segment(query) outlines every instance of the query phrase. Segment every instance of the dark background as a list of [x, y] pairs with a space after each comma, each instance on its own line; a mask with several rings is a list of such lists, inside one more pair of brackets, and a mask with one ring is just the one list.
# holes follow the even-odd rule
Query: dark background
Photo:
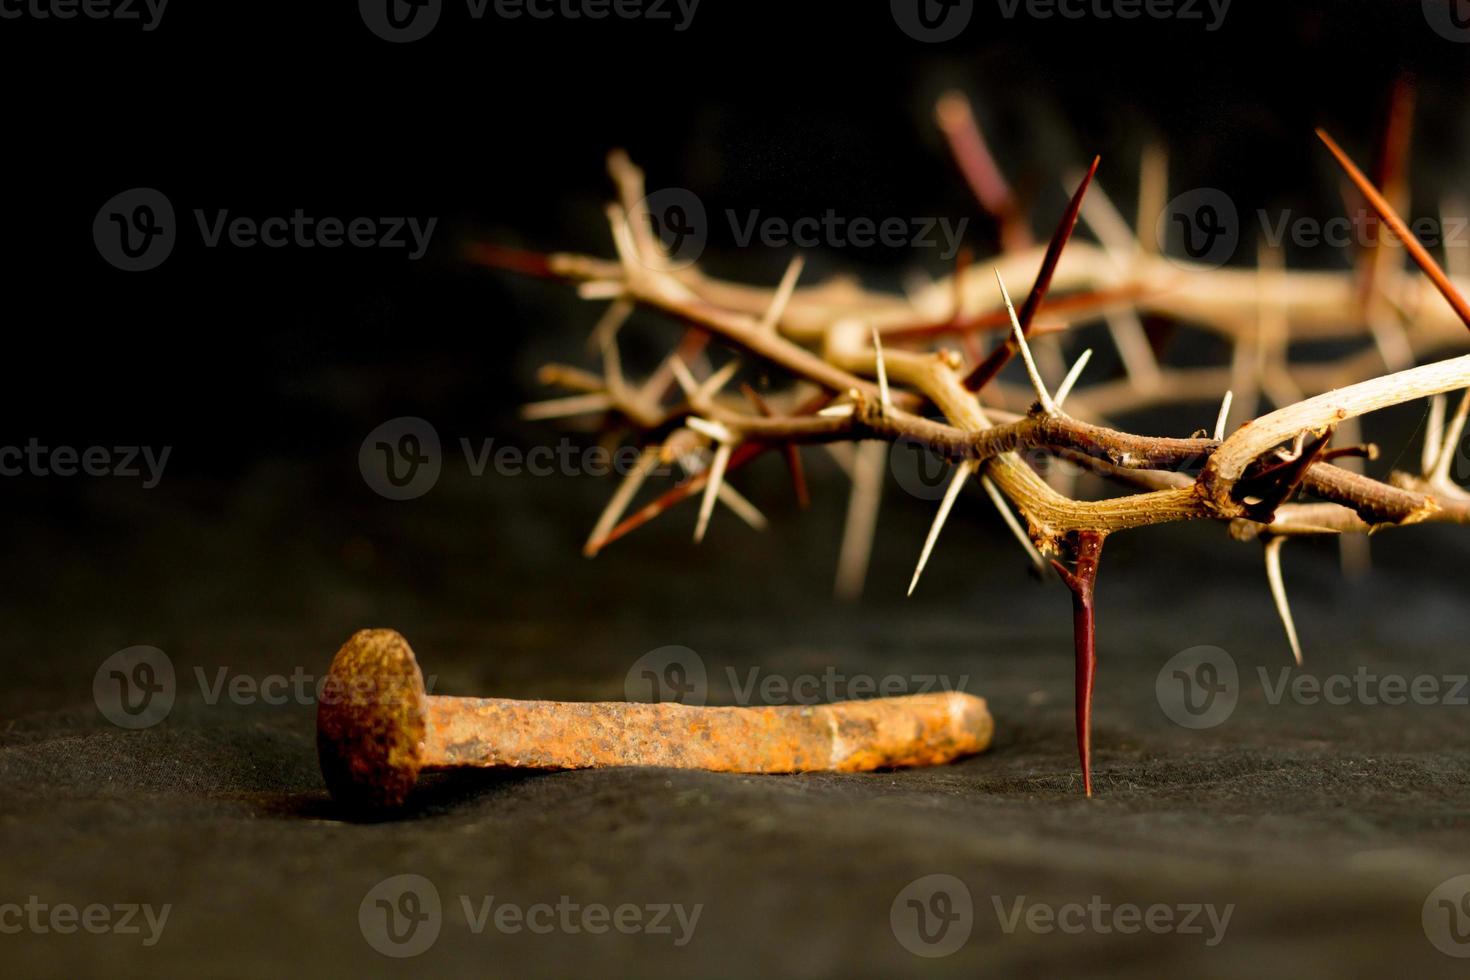
[[[1231, 724], [1199, 734], [1169, 724], [1153, 697], [1155, 671], [1178, 649], [1216, 643], [1253, 668], [1290, 657], [1266, 593], [1258, 551], [1209, 526], [1154, 529], [1111, 541], [1101, 591], [1097, 800], [1080, 799], [1071, 732], [1068, 600], [1055, 580], [1039, 586], [981, 497], [966, 498], [914, 599], [901, 598], [932, 509], [890, 488], [864, 603], [846, 607], [830, 597], [847, 488], [836, 469], [812, 452], [815, 509], [797, 513], [774, 460], [739, 481], [775, 525], [757, 536], [721, 512], [703, 547], [688, 545], [693, 507], [657, 522], [588, 563], [579, 547], [612, 485], [585, 477], [471, 478], [453, 448], [460, 437], [531, 447], [561, 434], [514, 420], [545, 358], [576, 360], [598, 311], [563, 287], [468, 267], [463, 241], [607, 254], [605, 151], [625, 146], [656, 186], [685, 185], [720, 207], [800, 214], [965, 216], [982, 255], [996, 244], [934, 131], [932, 102], [949, 87], [971, 95], [1002, 168], [1035, 203], [1040, 235], [1062, 204], [1061, 176], [1101, 153], [1100, 184], [1131, 214], [1141, 145], [1157, 137], [1171, 148], [1171, 187], [1219, 186], [1245, 211], [1289, 207], [1327, 219], [1340, 213], [1339, 175], [1311, 133], [1324, 124], [1363, 162], [1371, 158], [1393, 81], [1411, 70], [1420, 89], [1413, 164], [1415, 215], [1464, 187], [1466, 47], [1430, 30], [1419, 2], [1235, 2], [1219, 32], [1195, 23], [1007, 20], [984, 1], [961, 39], [932, 46], [905, 37], [883, 3], [703, 1], [688, 32], [652, 22], [472, 21], [453, 3], [427, 40], [391, 46], [367, 32], [353, 5], [176, 4], [153, 32], [111, 21], [0, 20], [9, 188], [1, 241], [8, 316], [0, 444], [171, 446], [164, 481], [24, 477], [0, 479], [5, 531], [0, 583], [6, 682], [0, 692], [0, 901], [174, 903], [163, 942], [148, 950], [126, 936], [0, 935], [0, 955], [20, 974], [351, 972], [714, 974], [1069, 972], [1334, 975], [1462, 972], [1426, 942], [1418, 918], [1429, 888], [1469, 869], [1465, 708], [1284, 708], [1248, 698]], [[92, 672], [113, 650], [151, 643], [187, 672], [319, 673], [351, 630], [375, 624], [403, 629], [446, 693], [619, 698], [626, 669], [642, 652], [676, 642], [740, 670], [946, 673], [991, 699], [999, 730], [990, 754], [933, 772], [783, 779], [635, 771], [447, 781], [431, 788], [405, 821], [367, 826], [340, 819], [315, 773], [311, 706], [212, 706], [184, 695], [165, 723], [138, 733], [112, 728], [91, 703]], [[1287, 574], [1309, 656], [1323, 671], [1465, 672], [1466, 615], [1459, 582], [1465, 535], [1437, 526], [1382, 536], [1367, 580], [1343, 581], [1331, 545], [1293, 546]], [[355, 926], [361, 896], [383, 877], [411, 871], [435, 880], [442, 894], [706, 904], [696, 941], [680, 950], [649, 936], [476, 936], [451, 924], [426, 956], [400, 964], [374, 954]], [[1228, 940], [1209, 951], [1183, 937], [1001, 936], [989, 895], [1238, 903]], [[193, 208], [252, 215], [438, 216], [432, 251], [417, 263], [397, 251], [203, 248]], [[976, 898], [976, 935], [952, 958], [920, 961], [893, 940], [887, 907], [907, 882], [931, 872], [960, 876]], [[361, 479], [357, 449], [376, 425], [403, 414], [430, 419], [450, 452], [438, 487], [410, 503], [382, 500]], [[104, 200], [137, 185], [163, 190], [181, 217], [180, 243], [160, 269], [129, 275], [102, 261], [90, 227]], [[844, 268], [892, 288], [909, 267], [945, 272], [935, 255], [874, 248], [811, 254], [809, 278]], [[774, 283], [791, 254], [733, 247], [717, 221], [705, 264], [718, 273]], [[1423, 406], [1409, 406], [1369, 426], [1391, 462], [1412, 440]], [[630, 361], [653, 358], [677, 328], [644, 314], [629, 327]], [[1182, 435], [1213, 418], [1213, 392], [1194, 411], [1149, 424]], [[1340, 253], [1292, 253], [1292, 265], [1346, 268]]]

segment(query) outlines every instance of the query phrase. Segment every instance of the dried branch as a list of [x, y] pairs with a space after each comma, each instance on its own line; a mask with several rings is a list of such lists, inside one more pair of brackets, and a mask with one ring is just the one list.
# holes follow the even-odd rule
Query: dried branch
[[[1096, 657], [1094, 590], [1103, 541], [1113, 532], [1178, 521], [1216, 521], [1238, 540], [1263, 539], [1270, 587], [1299, 662], [1300, 650], [1280, 574], [1280, 551], [1288, 536], [1357, 536], [1419, 523], [1470, 523], [1470, 496], [1451, 483], [1448, 470], [1470, 412], [1470, 392], [1447, 423], [1443, 400], [1435, 401], [1419, 474], [1394, 473], [1385, 481], [1337, 465], [1375, 457], [1351, 430], [1359, 416], [1390, 406], [1470, 388], [1470, 354], [1410, 367], [1407, 362], [1466, 347], [1470, 308], [1457, 285], [1412, 238], [1392, 207], [1323, 132], [1319, 136], [1450, 305], [1418, 302], [1428, 287], [1412, 286], [1401, 263], [1374, 259], [1366, 303], [1360, 274], [1291, 271], [1281, 267], [1279, 250], [1264, 249], [1260, 269], [1211, 268], [1165, 256], [1147, 245], [1143, 210], [1137, 237], [1094, 184], [1097, 161], [1080, 181], [1045, 250], [1027, 247], [1015, 224], [1015, 202], [964, 102], [950, 95], [938, 113], [957, 160], [977, 195], [1007, 231], [1008, 247], [987, 273], [967, 255], [948, 278], [916, 286], [907, 297], [874, 293], [847, 279], [797, 286], [803, 268], [798, 257], [773, 289], [717, 280], [695, 267], [673, 268], [647, 218], [643, 174], [619, 153], [608, 160], [620, 203], [607, 210], [616, 260], [561, 254], [538, 258], [480, 245], [467, 253], [477, 262], [574, 281], [586, 297], [613, 300], [592, 335], [604, 374], [548, 365], [541, 378], [573, 394], [529, 407], [533, 418], [604, 412], [634, 427], [645, 449], [618, 489], [585, 546], [589, 556], [694, 494], [702, 497], [694, 537], [702, 538], [718, 499], [759, 525], [759, 513], [730, 487], [730, 478], [769, 449], [783, 452], [804, 507], [807, 495], [798, 446], [857, 444], [849, 469], [853, 485], [839, 563], [838, 593], [860, 592], [875, 535], [889, 443], [903, 440], [926, 448], [956, 467], [920, 553], [909, 591], [916, 587], [965, 483], [976, 477], [1039, 566], [1043, 555], [1067, 557], [1052, 563], [1073, 594], [1078, 740], [1085, 792], [1092, 792], [1090, 716]], [[661, 313], [686, 328], [681, 350], [640, 386], [628, 383], [617, 350], [617, 333], [636, 306]], [[1077, 359], [1053, 393], [1041, 371], [1063, 372], [1053, 322], [1064, 327], [1090, 319], [1107, 320], [1127, 376], [1078, 387], [1092, 351]], [[1141, 314], [1216, 333], [1234, 345], [1230, 366], [1162, 367], [1142, 329]], [[1222, 395], [1211, 437], [1144, 436], [1102, 421], [1151, 405], [1212, 400]], [[710, 337], [793, 380], [791, 389], [722, 395], [740, 360], [699, 382], [680, 355], [697, 353]], [[1124, 489], [1120, 494], [1089, 500], [1056, 490], [1036, 470], [1043, 460], [1075, 464]], [[687, 480], [624, 518], [658, 460], [702, 458]], [[1353, 336], [1367, 344], [1336, 363], [1291, 364], [1288, 341]], [[1011, 334], [978, 363], [934, 342], [1004, 329]], [[1141, 197], [1158, 203], [1166, 194], [1166, 165], [1155, 153], [1147, 157]], [[1020, 389], [998, 377], [1015, 352], [1021, 353], [1030, 387]], [[1229, 429], [1231, 411], [1252, 415], [1259, 393], [1276, 402], [1276, 409]], [[1106, 248], [1070, 239], [1080, 216], [1104, 237]], [[1004, 286], [1007, 279], [1033, 283], [1019, 313]], [[1388, 359], [1404, 360], [1403, 368], [1379, 375]]]

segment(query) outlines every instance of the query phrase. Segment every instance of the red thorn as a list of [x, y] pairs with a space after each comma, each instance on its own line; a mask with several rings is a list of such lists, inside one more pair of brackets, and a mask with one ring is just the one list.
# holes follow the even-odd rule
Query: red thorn
[[[926, 322], [886, 326], [883, 331], [885, 342], [891, 339], [902, 339], [949, 334], [967, 336], [974, 331], [996, 329], [1010, 330], [1009, 314], [1003, 308], [956, 321], [951, 318], [938, 322]], [[1118, 288], [1078, 293], [1047, 301], [1042, 304], [1038, 314], [1061, 315], [1078, 312], [1088, 312], [1112, 305], [1133, 303], [1150, 291], [1135, 283]]]
[[1096, 632], [1094, 591], [1105, 534], [1094, 530], [1085, 530], [1074, 533], [1075, 571], [1070, 571], [1058, 561], [1051, 562], [1073, 594], [1075, 665], [1075, 727], [1085, 795], [1090, 798], [1093, 794], [1091, 755], [1091, 727], [1093, 696], [1097, 662], [1095, 639]]
[[1470, 329], [1470, 305], [1433, 258], [1408, 228], [1391, 205], [1328, 134], [1319, 127], [1315, 133], [1336, 159], [1348, 176], [1389, 228], [1405, 247], [1424, 273], [1430, 279], [1466, 325]]
[[[1383, 190], [1385, 199], [1395, 203], [1402, 209], [1407, 207], [1408, 175], [1415, 101], [1415, 89], [1412, 77], [1406, 74], [1399, 77], [1394, 84], [1374, 170], [1374, 183]], [[1363, 248], [1359, 257], [1359, 292], [1357, 298], [1360, 310], [1366, 310], [1377, 288], [1376, 281], [1379, 269], [1378, 252], [1382, 239], [1376, 227], [1363, 220]]]
[[936, 119], [949, 147], [951, 154], [975, 197], [1000, 228], [1003, 251], [1016, 251], [1030, 246], [1030, 234], [1021, 218], [1020, 208], [1013, 192], [992, 155], [968, 101], [963, 95], [956, 92], [943, 95], [936, 106]]
[[[800, 509], [805, 510], [810, 506], [809, 491], [799, 450], [795, 443], [788, 443], [782, 448], [793, 485], [794, 492]], [[742, 391], [761, 414], [766, 417], [775, 417], [775, 413], [759, 392], [748, 384], [742, 384]]]
[[[1038, 275], [1018, 316], [1023, 335], [1029, 335], [1031, 325], [1045, 297], [1065, 246], [1069, 241], [1079, 217], [1083, 199], [1100, 165], [1100, 156], [1096, 156], [1082, 181], [1081, 181], [1051, 239]], [[963, 381], [969, 391], [979, 391], [997, 375], [1015, 353], [1012, 344], [1008, 342], [998, 346], [984, 362], [976, 366]]]
[[538, 253], [477, 242], [467, 242], [461, 248], [462, 256], [471, 263], [490, 268], [507, 270], [542, 278], [559, 278], [551, 269], [548, 256]]

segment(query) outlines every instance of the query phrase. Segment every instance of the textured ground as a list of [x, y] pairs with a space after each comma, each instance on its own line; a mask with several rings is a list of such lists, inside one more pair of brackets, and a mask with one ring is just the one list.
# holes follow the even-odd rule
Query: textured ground
[[[530, 975], [608, 970], [623, 975], [1001, 974], [1025, 969], [1118, 975], [1461, 976], [1464, 963], [1435, 951], [1420, 922], [1431, 888], [1470, 869], [1470, 736], [1465, 706], [1271, 705], [1255, 671], [1288, 661], [1252, 548], [1226, 546], [1218, 529], [1199, 526], [1118, 539], [1104, 562], [1096, 799], [1080, 799], [1072, 738], [1067, 594], [1057, 582], [1032, 583], [978, 495], [963, 503], [916, 599], [898, 600], [930, 508], [898, 493], [889, 498], [867, 604], [846, 609], [827, 599], [839, 507], [798, 518], [773, 479], [753, 485], [779, 526], [760, 538], [721, 514], [701, 551], [687, 546], [691, 511], [590, 563], [574, 556], [600, 490], [587, 481], [447, 477], [427, 498], [398, 506], [352, 490], [354, 446], [319, 469], [264, 469], [226, 492], [208, 484], [87, 498], [18, 532], [3, 578], [9, 682], [0, 694], [0, 899], [172, 905], [159, 942], [145, 949], [139, 936], [0, 934], [10, 975], [204, 973]], [[344, 820], [325, 796], [315, 764], [311, 705], [209, 702], [196, 676], [318, 674], [352, 628], [394, 624], [409, 636], [441, 692], [616, 699], [630, 665], [648, 649], [683, 643], [704, 658], [713, 703], [734, 698], [728, 672], [792, 679], [833, 668], [848, 675], [937, 675], [991, 699], [998, 736], [989, 754], [937, 770], [847, 776], [755, 777], [654, 770], [441, 778], [424, 787], [407, 819], [367, 824]], [[1287, 563], [1313, 674], [1464, 675], [1470, 616], [1454, 579], [1436, 575], [1462, 544], [1452, 535], [1413, 533], [1380, 543], [1378, 572], [1362, 586], [1337, 583], [1332, 551], [1300, 547]], [[459, 900], [507, 902], [703, 905], [687, 943], [672, 935], [473, 932]], [[1201, 935], [1005, 932], [998, 914], [1023, 904], [1235, 905], [1221, 941]], [[132, 732], [108, 724], [90, 698], [94, 670], [113, 651], [137, 643], [165, 649], [178, 673], [178, 701], [162, 724]], [[1238, 707], [1223, 725], [1195, 732], [1168, 721], [1156, 697], [1155, 676], [1174, 653], [1203, 643], [1228, 649], [1242, 675]], [[386, 959], [368, 945], [357, 914], [370, 888], [399, 873], [427, 877], [444, 903], [438, 939], [416, 959]], [[921, 960], [912, 953], [915, 915], [899, 892], [936, 873], [960, 879], [974, 916], [952, 955]], [[65, 528], [92, 527], [87, 543]]]

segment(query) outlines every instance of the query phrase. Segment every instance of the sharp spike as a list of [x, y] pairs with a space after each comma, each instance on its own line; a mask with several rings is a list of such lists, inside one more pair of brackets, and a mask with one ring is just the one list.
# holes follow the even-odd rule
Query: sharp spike
[[1033, 386], [1043, 409], [1047, 415], [1056, 415], [1056, 408], [1040, 376], [1010, 296], [998, 267], [994, 271], [1008, 313], [1010, 317], [1013, 331], [1013, 336], [1017, 344]]
[[720, 443], [716, 449], [707, 480], [694, 533], [694, 540], [696, 544], [700, 543], [705, 535], [730, 457], [732, 449], [730, 443]]
[[1444, 431], [1439, 454], [1430, 481], [1436, 483], [1449, 483], [1449, 468], [1460, 446], [1460, 442], [1470, 410], [1470, 389], [1466, 389], [1454, 415]]
[[659, 451], [656, 446], [645, 449], [623, 480], [600, 516], [584, 547], [584, 554], [590, 558], [597, 553], [596, 543], [603, 539], [621, 518], [648, 475], [659, 461]]
[[1112, 340], [1123, 363], [1126, 374], [1136, 389], [1150, 392], [1158, 387], [1161, 381], [1160, 369], [1144, 328], [1136, 312], [1130, 308], [1108, 311], [1104, 316]]
[[603, 281], [590, 281], [582, 283], [577, 287], [578, 298], [591, 301], [602, 300], [614, 300], [625, 295], [627, 291], [623, 282], [610, 280]]
[[880, 395], [880, 414], [887, 415], [892, 409], [892, 405], [885, 359], [878, 330], [875, 325], [871, 331], [873, 346], [874, 344], [876, 369]]
[[1222, 400], [1213, 432], [1214, 439], [1221, 442], [1225, 439], [1230, 411], [1233, 402], [1234, 394], [1233, 390], [1227, 390]]
[[697, 416], [690, 416], [685, 419], [685, 424], [692, 430], [718, 443], [734, 443], [736, 440], [732, 432], [722, 423], [705, 419]]
[[763, 513], [729, 483], [722, 481], [718, 491], [718, 499], [722, 503], [752, 528], [759, 531], [764, 531], [768, 526], [768, 522]]
[[1003, 251], [1015, 251], [1030, 245], [1030, 237], [1013, 192], [991, 154], [968, 100], [962, 93], [951, 91], [940, 96], [935, 108], [936, 121], [945, 137], [955, 161], [976, 199], [1000, 227]]
[[631, 230], [626, 212], [618, 204], [609, 204], [606, 208], [606, 214], [609, 222], [618, 259], [626, 274], [630, 275], [636, 274], [636, 264], [641, 262], [636, 242]]
[[1093, 355], [1093, 350], [1089, 347], [1077, 360], [1067, 374], [1059, 387], [1055, 396], [1056, 407], [1060, 409], [1068, 396], [1072, 391]]
[[[1466, 251], [1463, 247], [1463, 240], [1451, 241], [1451, 236], [1446, 235], [1443, 247], [1446, 271], [1452, 279], [1463, 279], [1470, 278], [1470, 265], [1467, 261]], [[1455, 227], [1463, 228], [1464, 216], [1467, 211], [1464, 200], [1457, 197], [1450, 197], [1441, 202], [1440, 211], [1440, 229], [1447, 229]]]
[[1287, 635], [1297, 666], [1303, 665], [1303, 657], [1296, 628], [1285, 590], [1281, 567], [1281, 550], [1287, 538], [1280, 536], [1273, 536], [1266, 539], [1265, 544], [1266, 572], [1273, 599]]
[[1154, 227], [1159, 215], [1163, 213], [1168, 197], [1168, 152], [1160, 143], [1150, 143], [1145, 146], [1140, 163], [1140, 181], [1138, 209], [1135, 234], [1139, 244], [1145, 253], [1151, 254], [1156, 251], [1157, 239]]
[[[1100, 164], [1100, 157], [1095, 157], [1089, 169], [1077, 187], [1059, 224], [1054, 231], [1043, 259], [1041, 267], [1023, 308], [1022, 321], [1023, 333], [1029, 330], [1036, 315], [1040, 311], [1061, 256], [1075, 228], [1082, 203]], [[1011, 357], [1010, 345], [1001, 344], [985, 360], [975, 366], [963, 380], [968, 391], [978, 392], [995, 377]]]
[[840, 599], [853, 600], [861, 595], [868, 568], [882, 494], [883, 476], [888, 457], [888, 444], [874, 441], [858, 444], [854, 456], [853, 481], [839, 559], [835, 593]]
[[687, 397], [694, 397], [698, 389], [698, 384], [681, 358], [676, 355], [670, 359], [669, 363], [675, 379], [681, 389]]
[[702, 383], [697, 390], [697, 397], [702, 400], [710, 398], [719, 392], [733, 377], [740, 367], [740, 360], [732, 359]]
[[1081, 217], [1102, 244], [1104, 251], [1119, 269], [1127, 269], [1141, 249], [1132, 229], [1100, 185], [1081, 202]]
[[521, 407], [520, 416], [526, 420], [547, 420], [607, 411], [614, 405], [611, 398], [607, 393], [592, 393], [531, 403]]
[[934, 519], [925, 541], [907, 593], [910, 597], [914, 591], [956, 499], [967, 480], [978, 469], [978, 464], [972, 460], [965, 460], [957, 466]]
[[1470, 305], [1405, 224], [1390, 204], [1331, 137], [1320, 127], [1315, 133], [1336, 159], [1341, 167], [1389, 228], [1405, 247], [1423, 272], [1428, 276], [1464, 323], [1470, 328]]
[[608, 334], [602, 342], [602, 351], [605, 382], [609, 393], [624, 392], [624, 379], [620, 355], [614, 335]]
[[1426, 420], [1421, 458], [1421, 471], [1425, 478], [1429, 478], [1434, 471], [1441, 452], [1447, 404], [1445, 394], [1436, 394], [1429, 399], [1428, 415]]
[[772, 331], [776, 329], [789, 304], [804, 266], [804, 258], [798, 255], [790, 263], [760, 323], [760, 329], [764, 331]]
[[[855, 443], [823, 443], [821, 447], [849, 480], [854, 479], [855, 453]], [[819, 410], [818, 415], [823, 415]]]
[[1041, 572], [1045, 569], [1046, 563], [1027, 532], [1022, 526], [1001, 491], [988, 476], [981, 475], [981, 483], [1010, 530], [1021, 544], [1035, 567]]

